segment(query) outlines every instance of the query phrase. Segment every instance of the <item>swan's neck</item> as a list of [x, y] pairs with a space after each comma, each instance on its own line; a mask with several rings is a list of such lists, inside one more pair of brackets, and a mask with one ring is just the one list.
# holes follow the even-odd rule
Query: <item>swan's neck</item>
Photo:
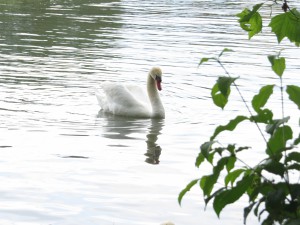
[[161, 101], [158, 91], [157, 92], [156, 82], [149, 73], [147, 81], [147, 90], [148, 94], [152, 109], [152, 117], [163, 118], [165, 117], [165, 113], [164, 108]]

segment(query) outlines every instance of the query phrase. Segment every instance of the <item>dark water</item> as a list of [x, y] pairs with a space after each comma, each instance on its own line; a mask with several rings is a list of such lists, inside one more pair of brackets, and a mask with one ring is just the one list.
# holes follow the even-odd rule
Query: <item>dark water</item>
[[[270, 70], [266, 54], [275, 54], [284, 47], [282, 55], [287, 56], [287, 66], [284, 83], [299, 83], [299, 50], [286, 42], [279, 46], [275, 44], [275, 40], [267, 27], [261, 35], [248, 42], [247, 35], [239, 28], [235, 16], [248, 2], [222, 1], [171, 0], [165, 1], [136, 1], [132, 0], [114, 1], [78, 0], [69, 1], [23, 0], [3, 0], [0, 4], [0, 159], [0, 224], [11, 225], [45, 224], [58, 225], [113, 225], [155, 225], [169, 219], [177, 225], [196, 224], [242, 225], [242, 209], [246, 204], [242, 201], [237, 206], [230, 206], [218, 220], [209, 206], [205, 212], [201, 192], [195, 189], [184, 199], [182, 207], [178, 206], [177, 197], [186, 183], [210, 170], [199, 171], [194, 168], [194, 162], [200, 144], [209, 137], [214, 127], [237, 114], [245, 112], [241, 100], [234, 91], [227, 110], [222, 112], [211, 104], [210, 90], [218, 75], [223, 75], [223, 71], [213, 63], [196, 68], [201, 57], [215, 56], [225, 47], [235, 50], [225, 55], [224, 63], [232, 75], [241, 77], [237, 82], [248, 102], [262, 85], [279, 82]], [[105, 115], [100, 112], [94, 93], [100, 83], [106, 81], [136, 83], [144, 86], [149, 68], [159, 65], [164, 73], [162, 98], [166, 111], [166, 120], [146, 120], [128, 119]], [[255, 128], [241, 127], [235, 136], [226, 137], [226, 141], [247, 140], [260, 147], [264, 143], [257, 137]], [[269, 103], [279, 112], [279, 92]], [[296, 107], [286, 104], [287, 112], [297, 116]], [[248, 156], [250, 162], [260, 156], [260, 152]]]

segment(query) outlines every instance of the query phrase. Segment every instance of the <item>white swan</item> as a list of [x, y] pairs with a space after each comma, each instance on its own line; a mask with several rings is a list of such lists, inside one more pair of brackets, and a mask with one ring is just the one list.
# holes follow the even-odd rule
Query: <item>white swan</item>
[[160, 225], [175, 225], [175, 224], [169, 221], [167, 222], [165, 222]]
[[143, 89], [139, 87], [134, 85], [130, 85], [118, 84], [109, 82], [105, 82], [101, 85], [102, 93], [96, 91], [96, 96], [98, 100], [100, 106], [104, 112], [110, 113], [116, 115], [131, 117], [148, 118], [165, 118], [165, 113], [164, 108], [159, 95], [158, 90], [160, 91], [161, 89], [162, 73], [160, 67], [153, 67], [150, 71], [148, 75], [147, 82], [147, 89], [148, 97]]

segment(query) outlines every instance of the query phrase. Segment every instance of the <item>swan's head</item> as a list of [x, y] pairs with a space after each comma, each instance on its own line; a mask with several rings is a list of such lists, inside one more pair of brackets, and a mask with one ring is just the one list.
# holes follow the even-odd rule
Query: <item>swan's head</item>
[[169, 221], [167, 222], [165, 222], [160, 225], [175, 225], [175, 224]]
[[150, 75], [156, 82], [157, 89], [160, 91], [162, 90], [161, 86], [162, 78], [162, 72], [160, 68], [158, 67], [153, 67], [150, 72], [149, 75], [150, 73]]

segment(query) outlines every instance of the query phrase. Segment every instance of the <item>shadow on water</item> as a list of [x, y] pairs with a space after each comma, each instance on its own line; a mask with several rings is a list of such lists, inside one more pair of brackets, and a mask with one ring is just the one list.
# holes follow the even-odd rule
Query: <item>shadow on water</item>
[[[159, 159], [162, 150], [161, 146], [157, 144], [158, 138], [161, 133], [164, 123], [164, 119], [139, 119], [117, 116], [110, 114], [104, 113], [101, 109], [96, 117], [101, 118], [106, 122], [103, 125], [103, 129], [102, 136], [109, 139], [119, 140], [123, 141], [128, 140], [137, 140], [144, 141], [145, 138], [141, 138], [140, 133], [146, 133], [146, 153], [144, 155], [148, 158], [144, 161], [150, 164], [159, 164]], [[112, 147], [128, 147], [124, 144], [121, 145], [119, 144]]]

